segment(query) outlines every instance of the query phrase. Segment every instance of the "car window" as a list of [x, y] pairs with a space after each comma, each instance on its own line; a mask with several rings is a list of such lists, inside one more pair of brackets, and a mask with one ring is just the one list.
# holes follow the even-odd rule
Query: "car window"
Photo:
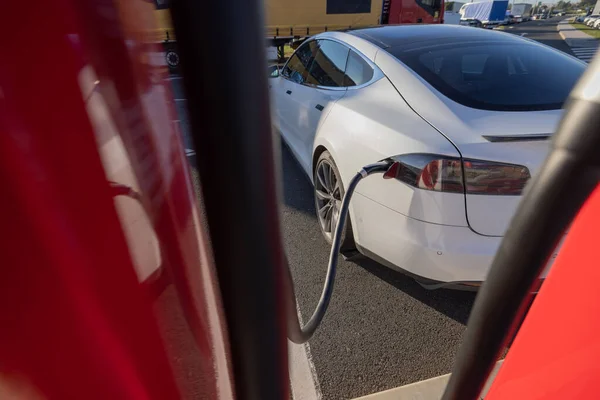
[[308, 74], [308, 70], [318, 48], [316, 40], [312, 40], [301, 45], [288, 61], [282, 72], [283, 76], [287, 77], [293, 81], [301, 84], [305, 82]]
[[356, 86], [364, 84], [371, 80], [374, 74], [373, 68], [360, 56], [354, 51], [350, 51], [348, 58], [346, 69], [345, 76], [344, 86]]
[[507, 58], [508, 66], [508, 74], [510, 75], [521, 74], [527, 74], [529, 73], [526, 66], [524, 61], [519, 57], [517, 56], [512, 56]]
[[487, 54], [467, 54], [462, 57], [462, 73], [480, 74], [482, 73], [488, 56]]
[[[582, 63], [558, 51], [538, 45], [500, 42], [480, 43], [463, 44], [432, 44], [415, 49], [393, 48], [388, 51], [413, 70], [437, 90], [450, 99], [468, 107], [490, 110], [507, 111], [522, 111], [560, 109], [585, 68]], [[550, 85], [547, 77], [553, 77]]]
[[267, 70], [268, 72], [268, 76], [272, 78], [280, 76], [279, 75], [279, 66], [275, 65], [271, 65], [273, 66], [269, 66]]
[[340, 43], [329, 40], [318, 40], [319, 48], [310, 67], [306, 83], [329, 87], [340, 87], [344, 85], [344, 72], [349, 52], [349, 48]]
[[305, 69], [297, 54], [293, 54], [288, 61], [282, 72], [282, 75], [298, 83], [303, 83], [303, 76], [305, 72]]

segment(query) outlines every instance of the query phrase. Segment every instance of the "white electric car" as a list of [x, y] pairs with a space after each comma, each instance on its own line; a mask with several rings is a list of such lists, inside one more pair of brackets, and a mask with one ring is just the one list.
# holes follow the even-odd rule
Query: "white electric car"
[[550, 136], [555, 132], [562, 113], [561, 108], [571, 89], [585, 69], [585, 64], [575, 58], [538, 43], [502, 32], [450, 25], [409, 25], [378, 27], [352, 31], [323, 33], [308, 40], [299, 47], [278, 75], [269, 80], [273, 110], [273, 124], [313, 183], [318, 220], [325, 237], [330, 241], [337, 219], [343, 192], [349, 181], [364, 165], [387, 159], [399, 161], [401, 166], [394, 179], [386, 180], [377, 175], [368, 177], [359, 183], [350, 205], [351, 228], [347, 234], [360, 252], [384, 264], [410, 274], [429, 287], [477, 286], [483, 281], [527, 182], [537, 170], [548, 151]]

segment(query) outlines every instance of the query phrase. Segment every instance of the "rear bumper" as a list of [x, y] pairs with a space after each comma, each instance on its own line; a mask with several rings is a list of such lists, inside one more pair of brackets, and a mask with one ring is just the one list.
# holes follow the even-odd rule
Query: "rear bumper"
[[[408, 217], [356, 193], [353, 199], [353, 214], [352, 218], [357, 246], [361, 253], [389, 267], [414, 277], [430, 288], [438, 288], [445, 287], [466, 290], [476, 290], [486, 278], [495, 255], [502, 241], [502, 237], [479, 235], [466, 226], [452, 226], [428, 223]], [[545, 278], [556, 256], [556, 252], [540, 277]]]
[[478, 291], [483, 283], [482, 281], [458, 281], [446, 282], [434, 280], [411, 272], [385, 259], [365, 248], [357, 244], [357, 247], [360, 253], [374, 260], [387, 267], [409, 276], [416, 280], [427, 289], [438, 289], [442, 288], [465, 291]]
[[352, 200], [353, 208], [352, 222], [354, 227], [356, 243], [362, 253], [386, 265], [431, 283], [466, 284], [477, 285], [485, 280], [493, 258], [501, 242], [501, 237], [484, 236], [476, 233], [466, 226], [452, 226], [429, 223], [408, 217], [361, 195], [356, 193]]

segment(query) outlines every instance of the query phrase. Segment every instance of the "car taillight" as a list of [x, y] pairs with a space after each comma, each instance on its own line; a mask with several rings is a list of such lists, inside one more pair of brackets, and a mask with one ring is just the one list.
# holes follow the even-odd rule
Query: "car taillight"
[[465, 177], [466, 191], [467, 194], [504, 195], [520, 195], [524, 187], [530, 178], [529, 170], [524, 166], [508, 164], [477, 160], [464, 160], [463, 164]]
[[478, 160], [463, 160], [459, 158], [430, 154], [406, 154], [390, 158], [394, 163], [384, 175], [385, 179], [394, 178], [412, 186], [420, 189], [451, 193], [481, 194], [492, 195], [520, 195], [530, 176], [528, 169], [523, 166]]
[[414, 187], [427, 190], [455, 193], [464, 193], [463, 180], [461, 162], [460, 158], [455, 158], [429, 154], [406, 154], [390, 158], [395, 162], [389, 170], [384, 175], [385, 179], [393, 178], [397, 179]]

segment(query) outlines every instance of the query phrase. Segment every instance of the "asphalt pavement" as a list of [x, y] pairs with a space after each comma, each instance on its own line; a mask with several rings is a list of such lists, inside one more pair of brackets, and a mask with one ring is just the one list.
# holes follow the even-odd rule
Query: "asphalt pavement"
[[568, 17], [561, 16], [543, 20], [528, 21], [528, 22], [507, 26], [505, 32], [525, 37], [542, 43], [569, 54], [573, 55], [571, 49], [558, 34], [557, 27], [558, 22]]
[[[458, 349], [475, 296], [473, 293], [441, 289], [434, 291], [425, 290], [413, 280], [364, 257], [351, 261], [340, 260], [333, 298], [322, 325], [306, 349], [316, 391], [325, 399], [348, 399], [384, 390], [444, 374], [450, 372], [454, 356]], [[317, 302], [322, 288], [330, 248], [321, 235], [315, 214], [312, 186], [288, 149], [281, 145], [283, 200], [281, 213], [286, 250], [295, 282], [297, 299], [302, 317], [306, 321]], [[539, 41], [570, 54], [570, 49], [557, 34], [556, 23], [563, 18], [555, 18], [547, 20], [527, 22], [510, 27], [505, 31]], [[185, 148], [193, 151], [188, 133], [189, 128], [185, 112], [185, 102], [180, 79], [172, 76], [171, 80]]]

